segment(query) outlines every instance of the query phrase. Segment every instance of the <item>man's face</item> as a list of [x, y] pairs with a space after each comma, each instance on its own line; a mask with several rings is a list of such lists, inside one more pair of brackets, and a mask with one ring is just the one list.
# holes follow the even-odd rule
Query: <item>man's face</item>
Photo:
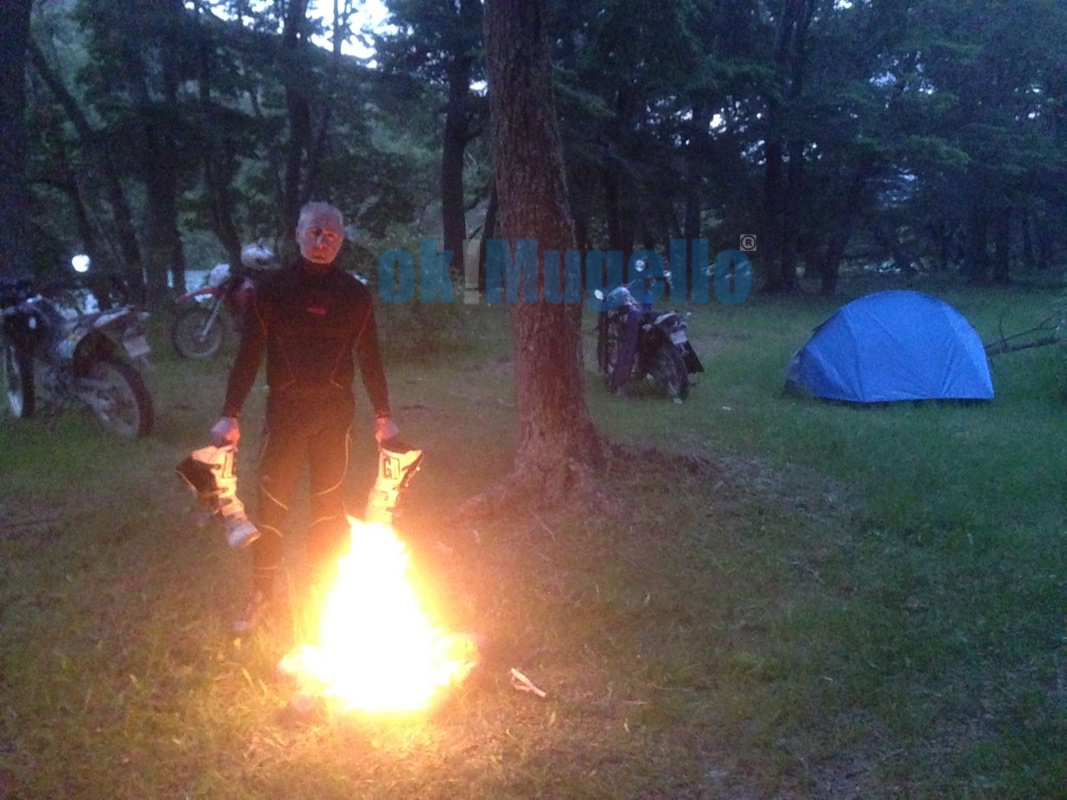
[[318, 264], [328, 264], [334, 260], [344, 240], [344, 234], [336, 219], [329, 215], [313, 215], [297, 228], [296, 238], [302, 255], [307, 261]]

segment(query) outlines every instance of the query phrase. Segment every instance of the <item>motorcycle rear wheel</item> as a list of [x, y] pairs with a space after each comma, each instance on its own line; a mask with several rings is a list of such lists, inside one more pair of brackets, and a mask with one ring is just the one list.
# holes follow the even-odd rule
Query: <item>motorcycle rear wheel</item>
[[180, 356], [187, 359], [196, 360], [211, 358], [217, 355], [221, 348], [224, 336], [223, 326], [218, 315], [211, 319], [212, 309], [199, 306], [195, 306], [180, 310], [171, 328], [171, 342]]
[[612, 383], [619, 354], [621, 333], [621, 326], [616, 320], [608, 319], [601, 324], [598, 336], [598, 367], [605, 380], [606, 384], [610, 387]]
[[28, 352], [9, 341], [3, 343], [3, 368], [5, 383], [5, 392], [9, 410], [14, 418], [29, 418], [35, 415], [37, 408], [37, 402], [32, 353]]
[[104, 430], [128, 438], [147, 436], [154, 426], [154, 411], [151, 396], [140, 373], [128, 363], [114, 358], [106, 357], [93, 363], [88, 369], [87, 379], [102, 385], [94, 390], [96, 403], [89, 403], [97, 421]]
[[663, 387], [666, 392], [672, 399], [683, 400], [688, 396], [690, 386], [687, 371], [683, 357], [677, 347], [669, 343], [665, 343], [656, 349], [650, 367], [650, 373], [656, 382]]

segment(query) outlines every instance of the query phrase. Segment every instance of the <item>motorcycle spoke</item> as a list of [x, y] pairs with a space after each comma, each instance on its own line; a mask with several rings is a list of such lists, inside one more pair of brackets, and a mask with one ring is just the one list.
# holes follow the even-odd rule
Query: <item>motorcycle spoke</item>
[[176, 318], [171, 331], [171, 339], [176, 350], [182, 357], [190, 359], [201, 359], [214, 357], [222, 347], [224, 326], [217, 309], [197, 308], [186, 309]]
[[86, 379], [80, 382], [80, 393], [100, 423], [106, 430], [130, 438], [145, 435], [150, 432], [153, 422], [153, 416], [151, 400], [141, 378], [134, 368], [123, 362], [104, 359], [93, 364]]

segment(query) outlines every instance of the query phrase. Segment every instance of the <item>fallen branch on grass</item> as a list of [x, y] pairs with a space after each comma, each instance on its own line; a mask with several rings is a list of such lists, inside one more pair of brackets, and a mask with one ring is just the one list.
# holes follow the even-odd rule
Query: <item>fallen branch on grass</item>
[[547, 697], [547, 693], [533, 684], [527, 676], [515, 668], [511, 668], [510, 673], [512, 687], [520, 691], [533, 693], [543, 700]]
[[[1010, 335], [1004, 335], [1002, 328], [1000, 338], [983, 346], [987, 356], [991, 356], [1056, 344], [1061, 340], [1061, 332], [1064, 322], [1064, 315], [1053, 315], [1035, 327]], [[1045, 331], [1050, 332], [1040, 338], [1025, 340], [1030, 337]]]

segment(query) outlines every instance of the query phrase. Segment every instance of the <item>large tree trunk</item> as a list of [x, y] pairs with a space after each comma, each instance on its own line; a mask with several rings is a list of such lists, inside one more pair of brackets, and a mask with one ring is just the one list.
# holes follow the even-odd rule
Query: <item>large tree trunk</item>
[[797, 288], [796, 267], [796, 253], [799, 234], [799, 209], [802, 197], [804, 141], [795, 137], [786, 140], [781, 127], [783, 115], [797, 107], [802, 99], [806, 62], [806, 36], [815, 12], [815, 0], [786, 0], [781, 10], [774, 49], [774, 65], [780, 76], [779, 92], [785, 99], [784, 104], [773, 91], [768, 98], [768, 139], [765, 149], [766, 157], [764, 189], [764, 229], [770, 233], [770, 251], [768, 260], [771, 266], [767, 287], [769, 291], [791, 292]]
[[[306, 158], [311, 150], [312, 128], [310, 104], [305, 94], [291, 81], [285, 91], [287, 114], [289, 125], [289, 139], [287, 146], [283, 204], [284, 228], [290, 236], [295, 231], [300, 209], [306, 199], [304, 181]], [[308, 0], [292, 0], [287, 8], [283, 39], [283, 47], [292, 54], [306, 46], [307, 10]], [[297, 63], [297, 58], [291, 57], [292, 63]]]
[[[1028, 272], [1039, 267], [1035, 257], [1035, 253], [1032, 228], [1033, 221], [1032, 214], [1032, 207], [1029, 205], [1023, 205], [1020, 210], [1020, 233], [1022, 241], [1022, 254], [1023, 266]], [[1043, 263], [1039, 268], [1044, 268]]]
[[804, 171], [803, 167], [804, 153], [804, 141], [792, 138], [787, 144], [788, 161], [785, 172], [786, 180], [782, 202], [783, 212], [780, 263], [782, 286], [784, 290], [791, 292], [797, 289], [797, 259], [801, 231], [800, 208], [803, 190]]
[[27, 274], [31, 272], [28, 194], [25, 177], [26, 157], [28, 147], [24, 113], [26, 104], [25, 85], [25, 64], [32, 0], [5, 0], [0, 20], [0, 120], [3, 120], [4, 131], [0, 138], [0, 274]]
[[824, 253], [818, 264], [821, 294], [828, 297], [834, 294], [838, 282], [840, 265], [864, 207], [864, 195], [868, 182], [874, 171], [872, 162], [868, 159], [864, 159], [851, 177], [844, 195], [842, 204], [838, 213]]
[[971, 210], [967, 226], [966, 253], [963, 268], [963, 273], [971, 282], [983, 282], [988, 278], [990, 261], [987, 243], [990, 220], [989, 212], [976, 204]]
[[[768, 266], [767, 292], [787, 292], [793, 287], [784, 285], [781, 269], [781, 243], [783, 227], [782, 213], [783, 159], [783, 145], [776, 135], [767, 141], [764, 148], [765, 160], [762, 205], [762, 218], [759, 230], [759, 245], [762, 252], [762, 259]], [[768, 126], [773, 132], [777, 113], [773, 102], [768, 113], [769, 121]]]
[[[151, 90], [142, 76], [152, 74], [143, 56], [131, 54], [126, 66], [130, 69], [129, 84], [136, 89], [142, 120], [142, 178], [145, 184], [146, 226], [144, 259], [147, 299], [151, 303], [161, 302], [167, 291], [168, 277], [172, 270], [185, 275], [184, 252], [178, 225], [179, 162], [174, 156], [176, 148], [171, 131], [164, 118], [160, 119], [159, 110], [177, 107], [178, 87], [182, 77], [173, 53], [164, 49], [160, 53], [159, 72], [159, 90], [163, 99], [158, 103], [153, 100]], [[157, 1], [156, 13], [169, 30], [178, 31], [184, 13], [181, 0]]]
[[177, 198], [178, 190], [176, 174], [167, 161], [166, 154], [169, 148], [154, 125], [147, 125], [145, 132], [145, 152], [144, 177], [146, 189], [146, 232], [145, 265], [147, 296], [150, 302], [159, 303], [166, 293], [168, 274], [173, 270], [184, 275], [185, 269], [183, 249], [177, 223], [178, 217]]
[[[563, 252], [575, 247], [573, 225], [567, 205], [563, 155], [551, 86], [550, 62], [543, 27], [543, 10], [541, 0], [487, 0], [485, 19], [493, 155], [499, 204], [501, 237], [513, 245], [518, 239], [537, 238], [541, 255], [548, 250]], [[542, 294], [538, 302], [517, 302], [511, 314], [517, 419], [517, 448], [513, 471], [494, 496], [555, 506], [564, 497], [593, 488], [593, 470], [604, 461], [604, 443], [594, 427], [587, 407], [581, 345], [581, 303], [548, 303]], [[540, 258], [539, 283], [543, 291], [545, 264]]]
[[1002, 285], [1011, 284], [1010, 271], [1010, 224], [1012, 212], [1011, 207], [1002, 207], [996, 210], [993, 220], [993, 282]]
[[[473, 138], [472, 124], [473, 118], [470, 86], [474, 60], [473, 50], [462, 39], [452, 54], [448, 70], [448, 98], [442, 152], [440, 187], [442, 210], [443, 246], [455, 254], [452, 263], [453, 270], [462, 273], [467, 234], [465, 214], [466, 210], [464, 176], [464, 158], [468, 142]], [[458, 16], [457, 24], [464, 30], [477, 30], [483, 22], [481, 0], [460, 0], [457, 10]]]
[[468, 124], [468, 109], [470, 90], [470, 58], [460, 55], [449, 68], [449, 88], [442, 147], [440, 174], [440, 193], [442, 208], [443, 249], [453, 253], [452, 268], [453, 272], [462, 272], [466, 232], [463, 167], [465, 151], [469, 135]]
[[490, 193], [482, 233], [482, 237], [479, 248], [478, 283], [478, 291], [484, 295], [487, 287], [486, 256], [486, 243], [497, 236], [498, 196], [495, 186], [495, 180], [491, 180], [490, 187]]
[[[145, 282], [141, 251], [133, 218], [133, 214], [115, 162], [116, 154], [113, 149], [102, 145], [83, 109], [59, 76], [52, 68], [36, 43], [31, 39], [29, 49], [30, 63], [63, 109], [76, 132], [81, 145], [91, 154], [97, 174], [104, 185], [118, 247], [122, 273], [129, 285], [139, 291]], [[90, 245], [88, 254], [96, 261], [100, 255]], [[100, 232], [94, 230], [86, 244], [97, 240]]]
[[[688, 250], [696, 239], [700, 238], [702, 233], [702, 214], [704, 205], [703, 174], [708, 168], [709, 161], [708, 154], [709, 132], [713, 116], [709, 109], [702, 106], [695, 105], [692, 110], [693, 119], [689, 131], [690, 145], [686, 148], [685, 157], [686, 180], [684, 187], [685, 206], [682, 235], [686, 241]], [[689, 253], [683, 265], [671, 264], [671, 270], [684, 269], [684, 285], [690, 292], [697, 281], [705, 279], [699, 269], [708, 265], [699, 265], [694, 272], [694, 255]]]
[[[226, 252], [229, 264], [236, 269], [240, 264], [242, 244], [233, 213], [235, 201], [232, 183], [238, 169], [238, 164], [232, 148], [221, 134], [222, 126], [214, 123], [217, 108], [213, 100], [214, 50], [212, 38], [206, 30], [201, 29], [198, 37], [199, 47], [199, 97], [201, 112], [206, 123], [204, 134], [206, 138], [203, 156], [204, 177], [209, 213], [210, 225]], [[183, 263], [180, 274], [176, 267], [172, 270], [175, 286], [179, 291], [185, 291], [185, 272]], [[196, 7], [196, 23], [202, 26], [202, 16], [207, 13], [198, 3]]]

